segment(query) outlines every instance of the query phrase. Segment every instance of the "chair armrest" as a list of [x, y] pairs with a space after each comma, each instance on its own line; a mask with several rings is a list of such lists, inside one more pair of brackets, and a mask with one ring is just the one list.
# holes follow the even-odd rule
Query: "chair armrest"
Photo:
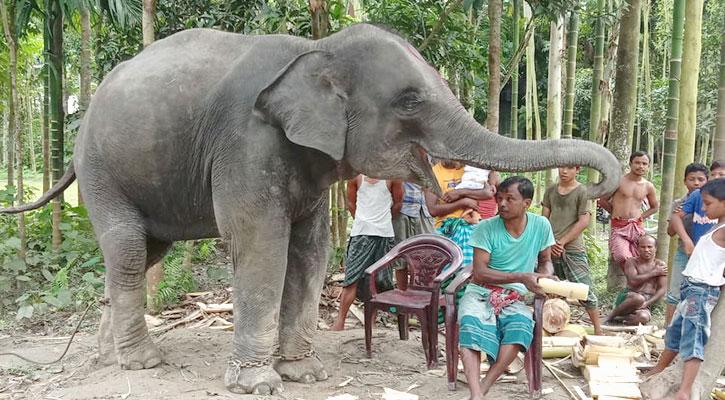
[[441, 273], [434, 279], [434, 283], [437, 284], [441, 284], [451, 278], [457, 271], [461, 269], [461, 264], [457, 262], [457, 265], [451, 265], [448, 269], [441, 271]]
[[379, 271], [388, 266], [400, 256], [400, 254], [395, 247], [382, 258], [369, 267], [365, 270], [365, 274], [370, 275], [369, 281], [370, 287], [370, 292], [371, 296], [375, 296], [377, 294], [376, 277]]
[[462, 269], [460, 271], [454, 280], [447, 286], [446, 290], [446, 294], [454, 294], [458, 292], [463, 285], [469, 280], [472, 275], [473, 269], [473, 263], [467, 265]]

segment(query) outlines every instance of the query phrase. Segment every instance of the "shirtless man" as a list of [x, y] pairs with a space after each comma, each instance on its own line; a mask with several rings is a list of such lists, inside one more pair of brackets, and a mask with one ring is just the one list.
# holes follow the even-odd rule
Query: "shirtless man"
[[651, 320], [650, 305], [663, 298], [667, 289], [667, 279], [668, 269], [665, 262], [655, 259], [656, 249], [656, 239], [649, 235], [643, 235], [638, 239], [639, 251], [639, 256], [628, 259], [623, 266], [628, 286], [618, 294], [616, 301], [616, 308], [601, 322], [605, 323], [613, 321], [617, 317], [623, 318], [625, 324], [630, 325], [646, 324]]
[[[613, 266], [610, 262], [608, 274], [608, 289], [614, 287], [623, 289], [625, 281], [623, 271], [624, 264], [627, 259], [638, 256], [638, 246], [637, 241], [639, 237], [645, 234], [642, 224], [643, 220], [657, 212], [659, 205], [654, 185], [643, 177], [649, 168], [650, 158], [645, 152], [637, 151], [630, 156], [630, 172], [623, 176], [619, 187], [612, 195], [601, 198], [601, 207], [610, 212], [612, 217], [611, 224], [611, 234], [609, 244], [611, 257], [617, 264]], [[642, 205], [645, 199], [649, 205], [648, 209], [642, 214]]]

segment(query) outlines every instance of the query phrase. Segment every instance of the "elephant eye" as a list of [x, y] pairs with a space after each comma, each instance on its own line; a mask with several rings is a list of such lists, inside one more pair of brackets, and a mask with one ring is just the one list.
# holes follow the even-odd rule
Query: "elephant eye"
[[409, 92], [403, 94], [396, 99], [395, 104], [396, 108], [402, 112], [406, 114], [411, 114], [417, 112], [423, 102], [423, 100], [419, 94], [414, 92]]

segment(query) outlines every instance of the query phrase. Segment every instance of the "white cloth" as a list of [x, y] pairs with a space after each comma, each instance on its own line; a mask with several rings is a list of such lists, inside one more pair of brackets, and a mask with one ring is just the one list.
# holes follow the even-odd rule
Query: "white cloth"
[[392, 195], [385, 180], [380, 180], [374, 184], [368, 183], [363, 175], [361, 184], [357, 192], [356, 211], [350, 235], [355, 236], [365, 235], [369, 236], [390, 237], [394, 237], [394, 232], [392, 224], [391, 208], [392, 204]]
[[485, 184], [488, 182], [490, 171], [485, 169], [482, 169], [466, 165], [464, 168], [464, 174], [462, 175], [461, 182], [454, 189], [483, 189]]
[[725, 278], [722, 276], [725, 269], [725, 248], [721, 247], [715, 243], [712, 237], [715, 232], [725, 226], [725, 224], [719, 226], [702, 236], [698, 242], [691, 256], [683, 273], [684, 276], [688, 277], [693, 281], [706, 284], [710, 286], [721, 286], [725, 284]]

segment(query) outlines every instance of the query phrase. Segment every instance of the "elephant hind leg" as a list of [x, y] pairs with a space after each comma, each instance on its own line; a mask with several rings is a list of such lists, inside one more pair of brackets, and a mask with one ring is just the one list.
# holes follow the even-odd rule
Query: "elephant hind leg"
[[[139, 220], [128, 220], [128, 214], [123, 223], [116, 224], [99, 235], [99, 240], [106, 264], [106, 292], [110, 302], [110, 313], [105, 306], [101, 327], [100, 338], [106, 345], [112, 336], [119, 365], [125, 369], [136, 369], [151, 368], [161, 363], [161, 353], [149, 337], [144, 317], [144, 307], [145, 295], [144, 274], [148, 263], [147, 238]], [[112, 334], [107, 333], [109, 327]], [[153, 258], [157, 258], [155, 253]]]

